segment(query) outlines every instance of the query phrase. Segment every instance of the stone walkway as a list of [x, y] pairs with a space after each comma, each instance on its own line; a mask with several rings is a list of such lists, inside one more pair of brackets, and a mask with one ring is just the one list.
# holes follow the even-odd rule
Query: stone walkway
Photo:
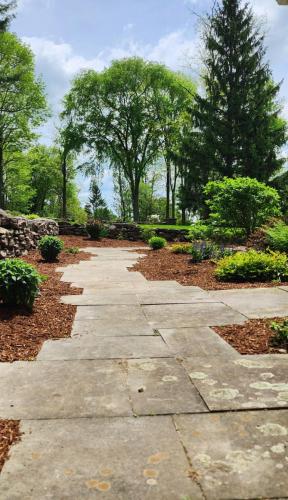
[[288, 293], [286, 288], [221, 291], [208, 293], [197, 287], [184, 287], [175, 282], [148, 282], [141, 274], [127, 272], [140, 256], [125, 249], [86, 249], [94, 255], [92, 259], [63, 269], [63, 280], [85, 289], [82, 296], [63, 297], [63, 302], [78, 305], [71, 339], [46, 342], [36, 361], [0, 365], [0, 418], [21, 419], [22, 441], [14, 447], [0, 477], [0, 500], [72, 500], [91, 499], [126, 500], [281, 499], [288, 498], [288, 406], [287, 355], [241, 356], [212, 330], [212, 326], [246, 322], [247, 318], [288, 316]]

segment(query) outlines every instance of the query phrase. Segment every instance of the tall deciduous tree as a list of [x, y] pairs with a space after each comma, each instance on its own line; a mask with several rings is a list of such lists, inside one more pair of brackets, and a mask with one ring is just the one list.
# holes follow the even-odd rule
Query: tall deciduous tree
[[162, 65], [145, 61], [139, 58], [132, 58], [113, 62], [110, 68], [99, 74], [94, 71], [88, 71], [83, 73], [75, 79], [72, 88], [65, 101], [67, 114], [72, 109], [77, 116], [77, 120], [80, 131], [90, 149], [94, 149], [98, 158], [101, 162], [107, 160], [118, 175], [119, 169], [128, 182], [131, 194], [134, 220], [139, 221], [139, 189], [140, 183], [149, 167], [163, 152], [164, 139], [163, 134], [163, 129], [172, 134], [172, 119], [171, 115], [164, 121], [163, 116], [171, 102], [169, 93], [171, 81], [171, 73]]
[[206, 157], [211, 169], [216, 168], [220, 174], [231, 177], [239, 175], [252, 177], [265, 181], [282, 166], [283, 160], [279, 155], [279, 151], [286, 139], [286, 126], [284, 120], [280, 118], [280, 108], [276, 100], [280, 86], [273, 83], [271, 71], [265, 57], [264, 36], [248, 4], [238, 0], [224, 0], [217, 4], [213, 12], [205, 21], [204, 36], [205, 51], [204, 56], [205, 69], [203, 79], [206, 92], [205, 96], [198, 95], [196, 110], [197, 124], [202, 132], [205, 144]]
[[74, 159], [75, 155], [80, 152], [82, 145], [82, 141], [81, 137], [78, 132], [75, 128], [73, 120], [73, 112], [66, 115], [64, 113], [61, 117], [61, 125], [58, 136], [57, 141], [59, 145], [60, 149], [60, 165], [62, 176], [62, 197], [61, 216], [63, 220], [67, 220], [67, 191], [69, 180], [69, 172], [71, 172], [71, 168], [69, 171], [69, 161]]
[[15, 17], [13, 11], [16, 8], [17, 2], [13, 0], [14, 1], [6, 2], [0, 2], [0, 33], [2, 33], [6, 32], [12, 19]]
[[33, 55], [30, 49], [18, 39], [15, 35], [8, 33], [2, 33], [0, 36], [0, 73], [1, 77], [0, 92], [0, 207], [5, 209], [6, 197], [5, 180], [7, 164], [13, 160], [13, 153], [16, 153], [26, 148], [34, 137], [33, 129], [39, 125], [47, 116], [47, 106], [42, 81], [35, 79], [34, 62]]

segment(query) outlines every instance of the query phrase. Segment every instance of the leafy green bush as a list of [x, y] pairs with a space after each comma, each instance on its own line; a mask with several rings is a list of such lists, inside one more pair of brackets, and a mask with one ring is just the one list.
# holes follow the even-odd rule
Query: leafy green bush
[[212, 224], [208, 227], [210, 227], [211, 236], [209, 237], [213, 240], [220, 243], [242, 243], [244, 242], [246, 238], [246, 234], [244, 230], [240, 228], [234, 228], [217, 226], [213, 224], [212, 226]]
[[266, 242], [269, 246], [271, 248], [275, 250], [281, 251], [288, 252], [288, 225], [287, 225], [282, 222], [278, 223], [272, 227], [265, 230], [266, 236]]
[[35, 214], [28, 214], [30, 215], [25, 215], [24, 217], [29, 220], [33, 220], [41, 218], [39, 215]]
[[236, 179], [226, 178], [220, 181], [212, 181], [207, 184], [204, 190], [207, 200], [206, 202], [211, 211], [210, 218], [215, 221], [216, 225], [233, 228], [243, 228], [247, 237], [258, 227], [262, 225], [272, 216], [276, 216], [280, 214], [280, 198], [276, 190], [254, 179], [241, 177]]
[[151, 238], [156, 236], [156, 231], [154, 229], [150, 228], [141, 228], [141, 239], [142, 237], [143, 241], [148, 242]]
[[75, 255], [79, 253], [80, 251], [81, 250], [77, 247], [69, 247], [65, 249], [65, 253]]
[[211, 232], [212, 234], [211, 228], [209, 225], [200, 221], [195, 223], [189, 231], [187, 239], [191, 241], [198, 240], [202, 240], [209, 239], [211, 236]]
[[148, 244], [149, 242], [149, 246], [154, 250], [156, 250], [164, 248], [167, 244], [167, 242], [165, 238], [155, 236], [151, 238], [150, 237]]
[[284, 345], [288, 353], [288, 321], [287, 319], [281, 322], [271, 322], [270, 328], [277, 334], [272, 338], [272, 343], [275, 345]]
[[64, 247], [64, 243], [58, 238], [54, 236], [43, 236], [45, 237], [41, 238], [38, 244], [38, 247], [42, 256], [44, 260], [48, 262], [52, 262], [56, 260], [58, 256], [63, 249]]
[[231, 256], [225, 257], [218, 262], [217, 268], [215, 273], [217, 278], [222, 281], [236, 281], [240, 282], [251, 281], [267, 281], [278, 280], [282, 281], [288, 278], [288, 257], [284, 254], [277, 252], [258, 252], [254, 250], [251, 250], [246, 252], [237, 252]]
[[173, 244], [169, 249], [172, 253], [179, 254], [186, 254], [190, 253], [191, 248], [191, 244], [179, 243], [175, 243], [177, 244]]
[[102, 223], [98, 221], [93, 221], [89, 223], [88, 223], [86, 227], [87, 231], [89, 235], [92, 240], [98, 240], [101, 238], [103, 230], [104, 229]]
[[36, 298], [39, 292], [39, 287], [41, 283], [45, 278], [44, 276], [40, 275], [32, 265], [26, 263], [20, 259], [8, 259], [0, 261], [0, 299], [6, 304], [11, 305], [24, 306], [31, 309]]

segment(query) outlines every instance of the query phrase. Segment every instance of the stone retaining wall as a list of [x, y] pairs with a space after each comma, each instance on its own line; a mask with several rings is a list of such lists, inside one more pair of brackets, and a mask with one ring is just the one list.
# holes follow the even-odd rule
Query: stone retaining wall
[[11, 216], [2, 210], [0, 210], [0, 259], [11, 257], [18, 257], [26, 253], [30, 250], [36, 248], [38, 240], [45, 235], [59, 235], [59, 230], [58, 223], [49, 219], [39, 219], [29, 220], [22, 217], [15, 217]]
[[142, 238], [141, 233], [141, 229], [137, 224], [129, 223], [113, 223], [113, 224], [105, 226], [108, 232], [108, 237], [112, 239], [121, 239], [131, 241], [140, 241]]
[[59, 221], [59, 233], [60, 235], [79, 236], [88, 236], [87, 229], [86, 231], [86, 226], [81, 224], [73, 224], [69, 222], [65, 221]]

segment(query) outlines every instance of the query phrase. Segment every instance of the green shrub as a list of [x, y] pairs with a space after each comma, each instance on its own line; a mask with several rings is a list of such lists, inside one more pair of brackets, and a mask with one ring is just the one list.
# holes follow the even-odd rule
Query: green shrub
[[45, 277], [39, 274], [35, 268], [31, 265], [26, 263], [20, 259], [8, 259], [0, 261], [0, 297], [4, 304], [22, 306], [27, 307], [31, 309], [36, 298], [39, 292], [39, 286]]
[[284, 345], [288, 353], [288, 321], [287, 319], [281, 322], [272, 322], [270, 326], [273, 331], [274, 331], [276, 335], [271, 339], [271, 343], [275, 345]]
[[92, 240], [98, 240], [101, 238], [103, 230], [104, 229], [102, 223], [98, 221], [94, 221], [87, 224], [86, 228], [89, 235]]
[[191, 248], [191, 244], [179, 243], [175, 243], [177, 244], [173, 244], [169, 249], [172, 253], [179, 254], [186, 254], [190, 253]]
[[154, 250], [156, 250], [164, 248], [167, 244], [167, 242], [165, 238], [155, 236], [151, 238], [150, 237], [148, 244], [149, 242], [149, 246]]
[[265, 230], [266, 236], [266, 242], [269, 246], [271, 248], [274, 250], [288, 252], [288, 225], [284, 224], [283, 222], [279, 222], [274, 226]]
[[149, 242], [150, 239], [156, 236], [156, 231], [154, 229], [150, 228], [141, 228], [141, 237], [145, 242]]
[[244, 242], [246, 238], [246, 234], [244, 230], [240, 228], [235, 228], [216, 226], [211, 224], [210, 227], [209, 225], [211, 234], [210, 238], [217, 242], [226, 243], [242, 243]]
[[217, 278], [222, 281], [236, 281], [240, 282], [251, 281], [267, 281], [278, 280], [282, 281], [288, 278], [288, 259], [286, 255], [278, 252], [258, 252], [254, 250], [251, 250], [247, 252], [237, 252], [231, 256], [225, 257], [218, 262], [217, 268], [215, 273]]
[[65, 253], [75, 255], [79, 253], [80, 251], [81, 250], [77, 247], [70, 247], [65, 249]]
[[29, 220], [31, 220], [40, 219], [41, 217], [39, 215], [35, 214], [28, 214], [30, 215], [25, 215], [24, 217]]
[[209, 239], [211, 236], [211, 228], [209, 225], [199, 221], [195, 223], [189, 231], [187, 239], [191, 241], [198, 240], [202, 240]]
[[58, 237], [52, 236], [45, 236], [38, 242], [38, 247], [42, 256], [44, 260], [48, 262], [52, 262], [56, 260], [58, 256], [63, 249], [64, 248], [64, 244], [62, 240], [61, 241]]
[[233, 228], [243, 228], [247, 237], [258, 227], [262, 225], [272, 216], [276, 216], [280, 214], [280, 198], [276, 190], [254, 179], [241, 177], [236, 179], [226, 178], [220, 181], [212, 181], [207, 184], [204, 190], [207, 200], [206, 202], [211, 211], [210, 217], [214, 220], [217, 226], [221, 226]]

